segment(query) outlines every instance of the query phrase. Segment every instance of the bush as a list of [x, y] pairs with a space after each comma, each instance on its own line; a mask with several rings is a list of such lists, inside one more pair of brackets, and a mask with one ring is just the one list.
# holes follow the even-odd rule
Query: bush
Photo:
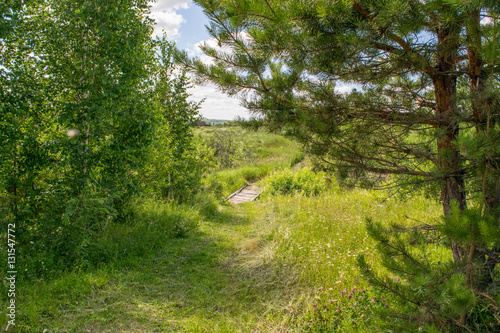
[[253, 165], [242, 166], [238, 168], [225, 170], [210, 174], [203, 180], [206, 192], [213, 194], [217, 199], [222, 200], [226, 198], [235, 191], [246, 184], [254, 182], [264, 177], [269, 174], [271, 170], [271, 166], [263, 164], [259, 164]]
[[212, 150], [213, 154], [214, 163], [218, 168], [220, 170], [227, 169], [243, 165], [253, 158], [253, 153], [243, 140], [241, 131], [227, 130], [217, 130], [211, 132], [211, 135], [206, 140], [205, 144]]
[[186, 237], [190, 233], [196, 230], [201, 218], [197, 210], [185, 205], [181, 205], [174, 203], [167, 203], [156, 200], [146, 200], [141, 202], [137, 202], [134, 212], [134, 219], [128, 223], [118, 224], [112, 224], [97, 242], [103, 246], [100, 252], [100, 260], [103, 262], [110, 262], [124, 259], [128, 257], [132, 257], [154, 255], [158, 249], [162, 248], [169, 239], [180, 238]]
[[[125, 222], [119, 223], [111, 217], [112, 212], [98, 210], [102, 205], [94, 199], [97, 203], [92, 206], [93, 201], [89, 198], [83, 203], [77, 203], [68, 206], [67, 213], [73, 217], [66, 228], [51, 229], [45, 228], [38, 233], [45, 232], [45, 238], [39, 237], [32, 240], [22, 247], [19, 253], [20, 271], [20, 278], [29, 280], [33, 278], [38, 278], [58, 275], [62, 271], [81, 271], [130, 256], [145, 256], [162, 247], [168, 239], [185, 237], [196, 229], [201, 219], [199, 211], [203, 214], [213, 213], [213, 205], [207, 200], [199, 207], [194, 208], [189, 206], [153, 200], [137, 202], [132, 212], [133, 216]], [[89, 218], [97, 214], [95, 210], [100, 214], [101, 218], [94, 221]]]
[[311, 195], [318, 195], [323, 191], [326, 185], [322, 174], [315, 173], [309, 169], [302, 169], [296, 172], [286, 169], [285, 170], [279, 171], [272, 174], [265, 181], [267, 191], [273, 195], [290, 195], [297, 192], [301, 192], [308, 196]]
[[95, 242], [98, 237], [111, 221], [115, 221], [118, 214], [113, 200], [119, 194], [111, 195], [94, 190], [78, 196], [66, 198], [60, 195], [60, 203], [54, 202], [53, 211], [45, 214], [36, 221], [27, 221], [19, 224], [19, 232], [15, 240], [19, 243], [18, 262], [23, 263], [19, 275], [20, 279], [26, 279], [45, 277], [63, 270], [78, 270], [93, 266], [98, 262], [102, 253], [100, 245]]

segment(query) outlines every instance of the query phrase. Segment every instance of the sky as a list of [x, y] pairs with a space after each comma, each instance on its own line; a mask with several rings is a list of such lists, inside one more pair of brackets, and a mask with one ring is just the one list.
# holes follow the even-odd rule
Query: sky
[[[162, 31], [165, 31], [169, 40], [175, 42], [177, 47], [186, 51], [192, 56], [202, 56], [202, 52], [197, 47], [205, 42], [210, 42], [211, 38], [205, 27], [209, 22], [203, 13], [201, 9], [190, 0], [157, 0], [157, 2], [152, 4], [151, 15], [156, 22], [154, 35], [162, 35]], [[203, 86], [197, 86], [187, 92], [193, 95], [189, 99], [197, 102], [205, 98], [201, 106], [200, 112], [203, 117], [210, 119], [221, 119], [232, 120], [238, 116], [248, 118], [249, 115], [246, 109], [240, 105], [240, 101], [235, 98], [231, 98], [219, 91], [212, 85], [205, 85]]]

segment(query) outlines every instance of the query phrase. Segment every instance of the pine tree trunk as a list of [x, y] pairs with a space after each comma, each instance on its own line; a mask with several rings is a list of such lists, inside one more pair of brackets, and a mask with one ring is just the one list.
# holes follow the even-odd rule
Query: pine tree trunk
[[[443, 173], [443, 180], [441, 196], [444, 214], [449, 216], [451, 208], [451, 202], [457, 201], [461, 210], [466, 209], [466, 204], [464, 174], [462, 169], [460, 152], [455, 144], [459, 134], [459, 128], [456, 122], [457, 111], [456, 102], [456, 72], [458, 41], [458, 33], [451, 31], [445, 28], [438, 29], [438, 45], [436, 73], [432, 76], [435, 90], [436, 110], [436, 115], [440, 122], [439, 128], [443, 130], [442, 136], [438, 139], [437, 146], [438, 155], [441, 169]], [[452, 249], [455, 262], [462, 260], [464, 256], [463, 249], [457, 244], [452, 241]]]

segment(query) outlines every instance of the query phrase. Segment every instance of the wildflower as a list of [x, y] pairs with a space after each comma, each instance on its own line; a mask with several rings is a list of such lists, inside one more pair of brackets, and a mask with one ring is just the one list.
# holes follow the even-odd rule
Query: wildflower
[[317, 306], [317, 303], [315, 303], [311, 304], [315, 307]]
[[383, 307], [388, 308], [389, 307], [387, 303], [383, 305], [385, 306]]
[[386, 302], [386, 299], [383, 299], [380, 301], [385, 302]]
[[332, 303], [335, 301], [333, 299], [329, 299], [329, 302]]
[[373, 302], [377, 300], [376, 296], [375, 298], [374, 296], [372, 300]]

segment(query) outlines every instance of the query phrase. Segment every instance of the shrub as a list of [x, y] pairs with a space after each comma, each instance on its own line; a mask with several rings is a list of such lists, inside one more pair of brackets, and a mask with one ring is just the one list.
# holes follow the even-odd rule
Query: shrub
[[[77, 202], [68, 206], [67, 213], [71, 218], [66, 228], [51, 229], [45, 228], [38, 230], [40, 235], [22, 247], [19, 255], [20, 269], [20, 278], [29, 280], [33, 278], [38, 278], [58, 275], [62, 271], [81, 271], [130, 256], [144, 256], [162, 247], [168, 239], [185, 237], [196, 229], [201, 219], [199, 212], [207, 214], [215, 210], [209, 201], [204, 202], [203, 206], [195, 207], [153, 200], [137, 202], [133, 210], [133, 217], [126, 221], [119, 224], [112, 216], [113, 212], [99, 210], [102, 205], [96, 198], [88, 198], [82, 203]], [[91, 220], [97, 213], [101, 214], [101, 219]], [[45, 240], [40, 236], [45, 231]]]
[[315, 173], [309, 169], [302, 169], [296, 172], [286, 169], [271, 174], [266, 180], [266, 190], [275, 195], [290, 195], [297, 192], [301, 192], [308, 196], [311, 195], [319, 195], [324, 189], [326, 184], [321, 173]]
[[236, 167], [244, 164], [252, 159], [253, 153], [243, 140], [241, 133], [233, 130], [216, 130], [211, 132], [211, 136], [207, 137], [205, 144], [212, 150], [213, 154], [214, 163], [218, 168], [220, 170]]

